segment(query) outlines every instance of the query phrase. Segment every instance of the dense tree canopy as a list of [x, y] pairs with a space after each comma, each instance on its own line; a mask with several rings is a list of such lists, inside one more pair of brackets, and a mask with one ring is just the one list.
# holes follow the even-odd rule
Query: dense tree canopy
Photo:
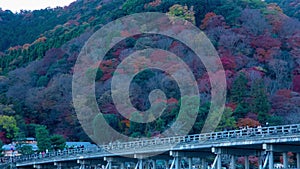
[[40, 152], [45, 152], [46, 150], [50, 150], [51, 146], [51, 139], [49, 133], [49, 132], [46, 127], [47, 126], [37, 126], [35, 130], [37, 142], [37, 146], [38, 146]]
[[[4, 143], [9, 142], [19, 134], [23, 132], [25, 137], [38, 137], [40, 152], [49, 149], [62, 149], [66, 138], [71, 141], [85, 141], [90, 140], [81, 128], [72, 105], [72, 77], [74, 64], [82, 47], [90, 36], [105, 24], [113, 20], [129, 14], [139, 12], [154, 11], [167, 13], [170, 17], [176, 16], [191, 22], [201, 29], [211, 41], [220, 56], [226, 75], [228, 93], [225, 109], [220, 124], [217, 130], [232, 129], [237, 127], [262, 125], [267, 122], [272, 125], [294, 123], [299, 123], [300, 101], [300, 55], [299, 11], [297, 7], [298, 1], [286, 0], [282, 1], [270, 0], [264, 2], [260, 0], [196, 0], [125, 0], [103, 1], [92, 0], [88, 1], [79, 0], [73, 3], [68, 7], [35, 11], [23, 11], [17, 14], [7, 11], [0, 10], [0, 36], [0, 138]], [[179, 88], [175, 80], [165, 72], [161, 71], [147, 70], [136, 75], [130, 86], [130, 98], [133, 105], [139, 110], [146, 110], [151, 107], [149, 96], [152, 90], [158, 89], [163, 91], [166, 95], [167, 108], [156, 121], [145, 124], [139, 124], [131, 121], [121, 116], [114, 105], [110, 90], [111, 81], [117, 67], [129, 55], [139, 50], [150, 48], [157, 48], [169, 51], [177, 55], [191, 68], [199, 88], [201, 104], [196, 121], [190, 133], [200, 133], [210, 108], [211, 90], [210, 80], [204, 65], [186, 45], [172, 38], [156, 35], [141, 35], [128, 38], [114, 46], [106, 55], [103, 61], [100, 65], [95, 64], [83, 74], [87, 76], [92, 76], [92, 72], [97, 71], [96, 78], [96, 93], [98, 106], [104, 114], [105, 120], [114, 128], [123, 134], [134, 137], [149, 136], [158, 136], [173, 124], [180, 109], [181, 97]], [[97, 137], [103, 132], [99, 123], [100, 116], [95, 116], [95, 119], [90, 119], [95, 129], [93, 137]], [[156, 62], [165, 63], [160, 57], [156, 57]], [[182, 31], [182, 27], [177, 27], [175, 31]], [[174, 66], [167, 62], [166, 67]], [[285, 14], [296, 17], [299, 19], [289, 17]], [[139, 115], [132, 112], [132, 117]], [[279, 4], [268, 4], [273, 1]], [[159, 99], [153, 103], [161, 103]], [[27, 152], [27, 146], [22, 151]]]

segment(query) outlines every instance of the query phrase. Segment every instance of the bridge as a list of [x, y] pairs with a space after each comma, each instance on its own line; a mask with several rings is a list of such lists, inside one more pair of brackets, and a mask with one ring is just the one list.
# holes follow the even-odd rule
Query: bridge
[[289, 125], [254, 128], [208, 133], [183, 136], [179, 136], [163, 138], [156, 138], [144, 140], [125, 142], [116, 142], [101, 146], [93, 149], [89, 148], [73, 149], [57, 152], [50, 152], [42, 156], [40, 154], [24, 155], [15, 157], [7, 164], [13, 164], [20, 169], [34, 168], [41, 169], [45, 168], [50, 169], [54, 168], [61, 169], [73, 169], [78, 168], [83, 169], [92, 168], [96, 168], [114, 169], [112, 168], [125, 169], [131, 168], [138, 169], [179, 169], [186, 168], [191, 169], [196, 165], [206, 169], [208, 168], [208, 161], [211, 161], [211, 168], [218, 169], [222, 168], [222, 162], [225, 157], [231, 162], [229, 168], [234, 169], [236, 168], [237, 157], [244, 157], [244, 169], [250, 169], [249, 160], [249, 156], [254, 156], [258, 157], [259, 168], [264, 169], [274, 169], [274, 159], [275, 155], [280, 155], [283, 159], [283, 167], [289, 169], [288, 152], [296, 153], [296, 167], [300, 169], [300, 123], [293, 125]]

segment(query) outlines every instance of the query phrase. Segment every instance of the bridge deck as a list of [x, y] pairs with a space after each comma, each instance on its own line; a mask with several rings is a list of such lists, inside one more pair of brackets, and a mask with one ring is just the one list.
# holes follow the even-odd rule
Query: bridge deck
[[52, 163], [56, 161], [72, 161], [80, 159], [90, 159], [113, 156], [128, 156], [133, 157], [134, 154], [142, 154], [161, 153], [173, 150], [211, 152], [211, 147], [220, 147], [243, 148], [247, 147], [247, 149], [256, 150], [262, 150], [262, 144], [287, 144], [296, 146], [300, 144], [300, 124], [293, 125], [273, 126], [270, 127], [253, 128], [218, 132], [180, 136], [164, 138], [156, 138], [144, 140], [125, 142], [115, 142], [92, 149], [88, 148], [76, 149], [71, 149], [59, 152], [48, 152], [43, 158], [40, 154], [24, 155], [13, 158], [17, 166], [26, 166], [36, 164]]

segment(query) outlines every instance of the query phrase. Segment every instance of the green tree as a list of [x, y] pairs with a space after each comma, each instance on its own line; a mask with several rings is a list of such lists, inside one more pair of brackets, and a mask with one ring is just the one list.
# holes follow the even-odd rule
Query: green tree
[[60, 135], [54, 134], [56, 135], [51, 136], [50, 141], [51, 139], [51, 145], [52, 149], [56, 151], [58, 150], [62, 150], [64, 149], [66, 145], [66, 141], [64, 137]]
[[17, 133], [14, 139], [14, 141], [15, 141], [22, 144], [26, 137], [24, 132], [21, 131]]
[[39, 78], [37, 82], [37, 86], [39, 87], [43, 87], [47, 85], [49, 81], [49, 78], [46, 76], [43, 76], [39, 77]]
[[237, 119], [242, 118], [246, 117], [245, 116], [248, 112], [248, 106], [246, 106], [242, 104], [238, 104], [235, 110], [234, 111], [234, 117]]
[[236, 121], [231, 108], [225, 108], [225, 109], [222, 116], [221, 120], [217, 128], [217, 130], [222, 130], [226, 129], [228, 130], [235, 129], [236, 127]]
[[120, 128], [119, 121], [118, 117], [114, 114], [105, 114], [103, 115], [108, 124], [116, 130], [119, 131]]
[[3, 129], [6, 133], [6, 137], [10, 139], [13, 139], [17, 134], [19, 130], [18, 126], [17, 128], [17, 123], [14, 117], [10, 116], [2, 115], [0, 117], [0, 123], [1, 129]]
[[241, 1], [236, 1], [237, 4], [243, 8], [248, 8], [259, 9], [265, 7], [265, 5], [266, 3], [261, 0], [239, 0]]
[[15, 110], [13, 109], [13, 105], [11, 104], [12, 105], [8, 105], [2, 104], [0, 102], [0, 113], [1, 115], [5, 115], [12, 116], [16, 114]]
[[17, 144], [16, 143], [16, 148], [19, 152], [22, 146], [25, 142], [25, 140], [26, 136], [25, 136], [24, 132], [18, 132], [14, 139], [14, 140]]
[[236, 79], [234, 80], [232, 88], [230, 92], [230, 98], [231, 102], [238, 104], [242, 104], [240, 105], [244, 106], [248, 103], [246, 103], [246, 99], [248, 96], [248, 80], [245, 75], [244, 73], [240, 73]]
[[265, 123], [267, 120], [269, 116], [270, 106], [270, 102], [269, 102], [267, 94], [266, 89], [262, 80], [257, 80], [253, 82], [251, 88], [251, 98], [250, 111], [253, 112], [258, 113], [258, 119], [261, 123]]
[[35, 132], [36, 130], [35, 129], [39, 126], [41, 125], [30, 123], [30, 124], [26, 124], [25, 127], [25, 128], [24, 132], [27, 137], [36, 137], [36, 133]]
[[47, 150], [45, 149], [50, 149], [51, 147], [51, 142], [49, 132], [46, 127], [41, 125], [42, 126], [37, 126], [35, 130], [37, 142], [37, 146], [38, 146], [40, 152], [45, 151]]
[[195, 23], [195, 14], [193, 10], [193, 7], [189, 9], [188, 8], [187, 6], [183, 6], [178, 4], [176, 4], [169, 8], [169, 10], [168, 15], [174, 17], [178, 17], [189, 21], [193, 23], [194, 25]]
[[233, 84], [232, 88], [230, 91], [230, 101], [238, 105], [234, 112], [234, 117], [238, 118], [242, 118], [248, 113], [249, 105], [247, 102], [248, 94], [249, 96], [248, 89], [248, 80], [244, 73], [240, 73], [234, 81]]
[[[241, 11], [246, 8], [255, 9], [259, 9], [265, 6], [265, 3], [260, 0], [216, 0], [213, 2], [217, 5], [215, 5], [215, 9], [213, 11], [219, 15], [221, 15], [225, 17], [227, 23], [234, 25], [241, 14]], [[219, 2], [219, 3], [216, 2], [220, 1]]]
[[226, 23], [233, 24], [235, 23], [238, 17], [240, 17], [241, 13], [241, 9], [242, 10], [237, 4], [232, 2], [233, 1], [224, 0], [220, 0], [222, 1], [221, 4], [223, 5], [219, 5], [216, 9], [213, 10], [216, 14], [224, 16], [226, 20]]
[[282, 117], [278, 116], [274, 115], [276, 116], [269, 116], [267, 120], [267, 122], [270, 123], [268, 124], [272, 126], [281, 125], [283, 124], [283, 120]]
[[34, 152], [32, 149], [32, 147], [33, 146], [24, 144], [22, 145], [18, 148], [18, 152], [22, 154], [22, 155], [33, 154]]
[[130, 14], [136, 13], [138, 12], [145, 11], [144, 5], [147, 3], [151, 2], [153, 0], [125, 0], [127, 1], [123, 4], [122, 9], [125, 13]]
[[202, 105], [199, 108], [197, 117], [192, 129], [192, 131], [190, 133], [196, 134], [194, 133], [201, 133], [201, 131], [204, 125], [205, 121], [204, 119], [206, 119], [209, 111], [210, 109], [210, 103], [206, 103]]
[[155, 127], [156, 131], [158, 131], [162, 132], [164, 129], [165, 124], [165, 120], [161, 118], [158, 118], [156, 124], [156, 129]]
[[142, 121], [143, 117], [142, 116], [139, 112], [133, 112], [131, 115], [130, 121], [131, 119], [129, 130], [132, 134], [130, 135], [133, 137], [138, 137], [145, 134], [146, 126], [147, 125], [143, 123], [133, 122], [136, 121]]

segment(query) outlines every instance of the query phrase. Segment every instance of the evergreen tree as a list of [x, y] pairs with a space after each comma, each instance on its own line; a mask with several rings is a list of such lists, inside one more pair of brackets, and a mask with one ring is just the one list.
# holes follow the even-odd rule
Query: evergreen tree
[[240, 73], [233, 83], [232, 90], [231, 88], [230, 95], [230, 100], [235, 103], [237, 104], [241, 104], [241, 106], [247, 106], [246, 99], [248, 96], [248, 80], [245, 75], [244, 73]]
[[51, 147], [51, 142], [49, 132], [46, 127], [47, 126], [37, 126], [35, 130], [36, 134], [37, 144], [38, 147], [40, 152], [46, 151], [47, 148], [49, 150]]
[[18, 148], [18, 152], [22, 154], [22, 155], [33, 154], [34, 152], [32, 149], [32, 147], [33, 146], [24, 144], [19, 147], [21, 148]]
[[161, 133], [164, 129], [165, 123], [166, 123], [164, 119], [160, 118], [159, 117], [156, 123], [156, 131], [160, 131]]
[[133, 137], [139, 137], [145, 134], [146, 124], [142, 123], [134, 122], [135, 121], [142, 121], [143, 118], [142, 115], [137, 112], [133, 112], [130, 119], [131, 120], [129, 130], [132, 134], [130, 135]]
[[262, 80], [257, 80], [252, 83], [251, 90], [251, 101], [250, 108], [251, 112], [259, 113], [258, 114], [258, 119], [261, 123], [265, 123], [267, 120], [269, 115], [268, 115], [270, 108], [270, 102], [269, 102], [267, 94], [266, 89]]
[[52, 149], [56, 151], [58, 150], [62, 150], [64, 149], [66, 145], [66, 141], [64, 137], [60, 135], [54, 134], [56, 135], [51, 136], [50, 141], [51, 139], [51, 145]]
[[231, 88], [230, 95], [230, 101], [238, 105], [234, 112], [234, 116], [238, 119], [238, 118], [242, 118], [248, 113], [249, 105], [247, 102], [248, 94], [248, 80], [245, 75], [244, 73], [240, 73], [233, 83], [232, 90]]
[[246, 108], [245, 105], [239, 104], [238, 104], [234, 112], [234, 117], [236, 117], [236, 119], [242, 118], [245, 117], [248, 112], [247, 106]]

